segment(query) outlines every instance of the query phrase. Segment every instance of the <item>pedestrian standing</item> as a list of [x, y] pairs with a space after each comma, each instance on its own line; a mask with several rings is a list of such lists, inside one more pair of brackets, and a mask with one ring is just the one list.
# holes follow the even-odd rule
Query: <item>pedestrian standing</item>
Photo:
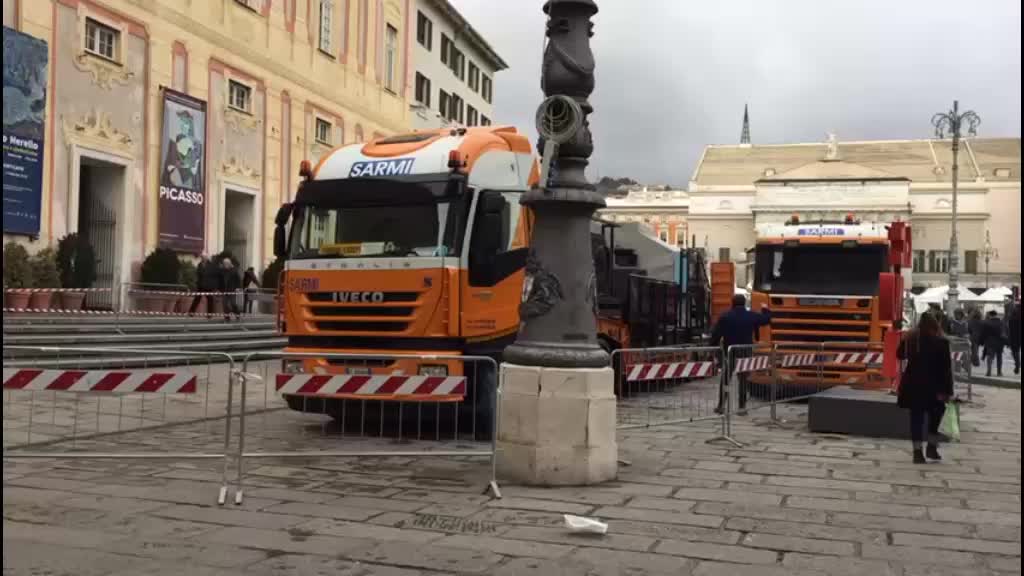
[[1014, 374], [1020, 375], [1020, 360], [1021, 338], [1021, 304], [1018, 302], [1013, 305], [1007, 326], [1010, 347], [1015, 364]]
[[233, 314], [237, 320], [241, 321], [241, 311], [237, 299], [241, 284], [239, 276], [235, 267], [230, 258], [224, 258], [221, 265], [221, 278], [220, 287], [223, 294], [224, 317], [225, 321], [230, 321], [230, 315]]
[[260, 288], [260, 284], [253, 267], [249, 266], [246, 270], [242, 282], [242, 287], [244, 294], [244, 307], [245, 313], [251, 315], [253, 311], [255, 300], [255, 296]]
[[982, 345], [983, 339], [984, 320], [981, 311], [977, 309], [972, 310], [968, 325], [971, 342], [971, 356], [973, 367], [981, 367], [980, 350]]
[[[937, 318], [928, 311], [921, 316], [918, 328], [909, 332], [900, 343], [897, 356], [906, 363], [901, 379], [898, 400], [899, 406], [911, 411], [911, 437], [913, 444], [913, 463], [918, 464], [927, 463], [926, 458], [937, 461], [942, 460], [938, 450], [938, 429], [945, 412], [945, 404], [953, 395], [953, 380], [950, 343], [944, 334]], [[922, 450], [927, 430], [927, 454]]]
[[[728, 349], [734, 346], [751, 346], [754, 342], [755, 332], [762, 327], [770, 325], [771, 319], [771, 312], [765, 305], [760, 313], [749, 311], [746, 306], [746, 297], [742, 295], [736, 295], [733, 299], [733, 308], [722, 315], [713, 329], [711, 341], [711, 346], [717, 347], [723, 344], [728, 354]], [[745, 415], [749, 389], [748, 376], [740, 373], [737, 377], [739, 392], [739, 415]], [[715, 412], [722, 414], [726, 401], [724, 388], [720, 392], [719, 405]]]
[[216, 279], [216, 268], [210, 260], [207, 254], [203, 253], [197, 266], [196, 286], [198, 294], [194, 297], [188, 313], [191, 316], [195, 314], [200, 306], [204, 298], [207, 300], [207, 312], [212, 312], [213, 308], [213, 298], [210, 293], [216, 290], [216, 282], [211, 283], [211, 279]]
[[997, 368], [997, 373], [998, 377], [1003, 377], [1003, 356], [1006, 344], [1005, 329], [1003, 322], [999, 317], [997, 312], [993, 310], [989, 312], [984, 324], [982, 334], [982, 343], [987, 366], [987, 376], [992, 377], [993, 363]]

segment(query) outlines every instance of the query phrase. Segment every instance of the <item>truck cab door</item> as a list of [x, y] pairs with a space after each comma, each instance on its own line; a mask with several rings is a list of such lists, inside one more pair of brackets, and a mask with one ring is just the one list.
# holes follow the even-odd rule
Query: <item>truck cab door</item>
[[486, 341], [514, 335], [518, 331], [523, 279], [528, 252], [523, 212], [519, 204], [520, 192], [480, 191], [477, 195], [468, 253], [468, 268], [463, 280], [462, 301], [462, 336], [470, 340]]

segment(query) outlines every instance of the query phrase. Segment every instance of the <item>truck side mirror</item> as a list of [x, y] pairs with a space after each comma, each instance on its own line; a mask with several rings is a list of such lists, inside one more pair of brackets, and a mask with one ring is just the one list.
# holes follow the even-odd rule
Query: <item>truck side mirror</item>
[[293, 204], [287, 203], [279, 207], [275, 220], [275, 226], [273, 240], [273, 247], [274, 253], [277, 258], [284, 258], [287, 252], [286, 231], [285, 226], [290, 218], [293, 211]]

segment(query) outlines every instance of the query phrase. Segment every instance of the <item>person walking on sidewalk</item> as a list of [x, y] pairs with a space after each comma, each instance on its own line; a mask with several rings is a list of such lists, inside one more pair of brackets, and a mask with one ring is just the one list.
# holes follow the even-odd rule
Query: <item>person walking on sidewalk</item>
[[260, 288], [260, 284], [253, 267], [249, 266], [246, 270], [242, 282], [242, 288], [244, 292], [244, 310], [247, 315], [253, 314], [255, 301], [255, 297]]
[[221, 279], [220, 286], [223, 296], [224, 317], [225, 321], [230, 321], [230, 315], [233, 314], [237, 320], [241, 321], [241, 310], [237, 299], [239, 291], [241, 287], [241, 281], [234, 265], [230, 258], [224, 258], [221, 264]]
[[[899, 406], [910, 410], [911, 434], [913, 445], [913, 463], [924, 464], [928, 459], [940, 461], [941, 457], [938, 451], [938, 429], [945, 413], [945, 404], [954, 394], [950, 342], [945, 336], [938, 319], [929, 311], [921, 316], [918, 328], [907, 333], [899, 345], [898, 352], [899, 359], [905, 361], [905, 367], [901, 378], [898, 399]], [[927, 454], [922, 450], [927, 430]]]
[[211, 262], [208, 256], [204, 252], [197, 267], [197, 291], [199, 294], [195, 296], [189, 310], [190, 316], [195, 314], [205, 297], [207, 304], [207, 313], [212, 313], [214, 298], [211, 293], [217, 291], [219, 280], [219, 276], [216, 265]]
[[1020, 375], [1020, 360], [1021, 338], [1021, 304], [1018, 302], [1013, 305], [1008, 322], [1009, 342], [1015, 365], [1014, 374]]
[[995, 363], [998, 377], [1003, 377], [1003, 356], [1006, 344], [1005, 329], [1003, 322], [999, 317], [997, 311], [990, 311], [986, 320], [983, 326], [982, 337], [982, 343], [987, 366], [987, 376], [992, 377], [993, 364]]
[[983, 338], [984, 319], [980, 310], [974, 309], [971, 313], [968, 326], [971, 342], [971, 362], [974, 367], [981, 367], [981, 362], [980, 354]]
[[[746, 297], [742, 295], [736, 295], [733, 299], [733, 308], [722, 315], [713, 329], [710, 346], [718, 347], [724, 343], [726, 351], [733, 346], [749, 346], [754, 343], [755, 333], [762, 327], [770, 325], [772, 315], [767, 307], [763, 307], [761, 313], [750, 312], [746, 307]], [[737, 377], [739, 392], [738, 390], [739, 415], [745, 414], [749, 391], [748, 378], [747, 374], [741, 374]], [[723, 388], [720, 392], [719, 404], [716, 412], [721, 414], [726, 403], [725, 391]]]

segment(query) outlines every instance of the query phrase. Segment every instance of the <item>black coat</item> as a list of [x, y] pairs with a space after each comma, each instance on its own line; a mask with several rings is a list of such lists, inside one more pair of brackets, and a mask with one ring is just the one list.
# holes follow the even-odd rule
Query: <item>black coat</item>
[[978, 346], [982, 345], [983, 337], [984, 319], [980, 317], [973, 317], [973, 315], [969, 321], [969, 329], [971, 340], [974, 345]]
[[748, 310], [744, 307], [735, 307], [721, 316], [712, 333], [711, 345], [717, 347], [724, 341], [726, 347], [745, 345], [753, 345], [755, 332], [761, 327], [769, 325], [771, 320], [771, 314], [766, 310], [762, 313], [755, 313]]
[[198, 280], [197, 284], [199, 291], [210, 292], [214, 292], [220, 290], [220, 271], [215, 263], [208, 261], [200, 264], [197, 272]]
[[1007, 344], [1004, 331], [1004, 323], [997, 317], [990, 317], [985, 320], [982, 330], [982, 345], [988, 354], [1002, 354], [1003, 350]]
[[898, 357], [907, 362], [901, 380], [898, 401], [902, 408], [928, 408], [940, 402], [939, 396], [952, 397], [954, 390], [950, 343], [945, 337], [919, 337], [913, 332], [899, 344]]
[[1008, 325], [1009, 338], [1011, 347], [1015, 348], [1019, 348], [1021, 344], [1021, 314], [1020, 305], [1016, 305], [1014, 308], [1009, 320]]
[[235, 292], [241, 288], [241, 279], [236, 269], [221, 268], [221, 272], [220, 289], [224, 292]]

